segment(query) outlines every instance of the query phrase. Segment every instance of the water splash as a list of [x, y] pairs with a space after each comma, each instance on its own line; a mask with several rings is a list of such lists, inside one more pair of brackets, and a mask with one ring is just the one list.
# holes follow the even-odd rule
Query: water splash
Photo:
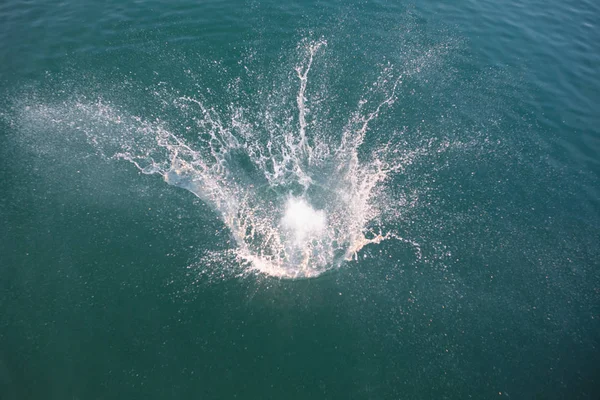
[[224, 111], [210, 106], [202, 96], [181, 95], [176, 91], [154, 91], [171, 114], [177, 113], [183, 122], [177, 127], [159, 118], [147, 119], [132, 115], [107, 101], [80, 99], [57, 106], [40, 105], [25, 112], [29, 115], [43, 116], [45, 121], [84, 133], [97, 152], [109, 158], [128, 160], [144, 174], [159, 174], [168, 184], [189, 190], [216, 210], [237, 244], [236, 253], [238, 261], [247, 270], [284, 278], [304, 278], [317, 276], [354, 258], [364, 246], [392, 238], [411, 243], [420, 257], [419, 244], [402, 238], [397, 232], [386, 231], [380, 208], [383, 199], [379, 197], [385, 182], [391, 174], [402, 170], [412, 157], [407, 151], [400, 155], [391, 141], [370, 151], [362, 146], [371, 124], [387, 108], [393, 106], [404, 76], [388, 66], [374, 86], [380, 90], [380, 100], [375, 103], [362, 99], [339, 132], [318, 131], [318, 125], [310, 117], [310, 98], [307, 94], [314, 61], [327, 48], [326, 40], [302, 41], [299, 48], [303, 56], [295, 68], [295, 113], [280, 110], [286, 102], [273, 101], [263, 113], [232, 102]]

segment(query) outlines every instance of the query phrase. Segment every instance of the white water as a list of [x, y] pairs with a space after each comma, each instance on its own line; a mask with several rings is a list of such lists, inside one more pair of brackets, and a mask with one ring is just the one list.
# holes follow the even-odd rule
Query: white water
[[201, 97], [183, 96], [176, 92], [154, 92], [169, 108], [169, 112], [181, 114], [184, 125], [175, 127], [157, 117], [151, 120], [129, 114], [108, 101], [80, 99], [56, 106], [42, 105], [26, 108], [25, 118], [36, 118], [46, 124], [65, 127], [84, 133], [99, 154], [115, 159], [126, 159], [146, 174], [158, 174], [169, 184], [187, 189], [213, 207], [229, 230], [236, 243], [237, 262], [247, 270], [284, 278], [315, 277], [356, 257], [364, 246], [392, 238], [412, 243], [420, 255], [419, 244], [400, 238], [397, 233], [384, 231], [380, 207], [382, 202], [381, 191], [390, 174], [401, 171], [410, 158], [408, 153], [398, 154], [398, 149], [389, 143], [358, 157], [371, 123], [396, 101], [396, 92], [402, 84], [402, 74], [393, 75], [390, 69], [385, 70], [376, 86], [381, 88], [381, 100], [372, 105], [363, 99], [337, 133], [315, 131], [318, 124], [311, 120], [310, 99], [307, 95], [314, 62], [326, 49], [327, 43], [322, 41], [300, 43], [300, 50], [304, 54], [296, 68], [296, 109], [290, 118], [275, 118], [285, 105], [276, 101], [264, 111], [250, 110], [232, 102], [226, 111], [219, 112]]

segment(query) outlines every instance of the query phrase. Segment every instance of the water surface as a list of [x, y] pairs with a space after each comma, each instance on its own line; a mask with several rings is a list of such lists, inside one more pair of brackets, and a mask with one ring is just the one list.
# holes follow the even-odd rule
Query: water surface
[[12, 1], [0, 6], [0, 399], [198, 398], [375, 399], [554, 398], [597, 399], [600, 375], [600, 112], [600, 7], [592, 1], [460, 1], [449, 4], [433, 2], [344, 2], [327, 0], [282, 4], [270, 1], [84, 2]]

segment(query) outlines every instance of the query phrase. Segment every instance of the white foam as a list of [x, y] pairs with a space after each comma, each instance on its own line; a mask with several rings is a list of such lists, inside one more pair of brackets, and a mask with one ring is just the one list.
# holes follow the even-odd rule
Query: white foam
[[298, 198], [290, 197], [286, 204], [285, 213], [282, 219], [282, 224], [283, 228], [291, 232], [293, 239], [296, 244], [302, 245], [308, 238], [317, 237], [325, 231], [327, 223], [325, 213], [321, 210], [314, 210], [303, 198]]

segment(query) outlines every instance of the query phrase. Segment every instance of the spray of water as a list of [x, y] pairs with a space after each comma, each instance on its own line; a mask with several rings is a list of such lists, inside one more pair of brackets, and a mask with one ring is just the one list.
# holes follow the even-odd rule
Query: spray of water
[[[375, 105], [361, 99], [354, 111], [335, 135], [318, 131], [310, 119], [310, 100], [307, 95], [314, 61], [327, 48], [326, 40], [301, 42], [299, 49], [303, 55], [295, 69], [295, 110], [287, 120], [277, 123], [268, 115], [276, 113], [275, 106], [262, 113], [231, 104], [226, 112], [219, 112], [201, 97], [170, 94], [164, 102], [173, 110], [184, 116], [187, 124], [176, 129], [158, 118], [150, 120], [128, 114], [108, 101], [79, 99], [59, 107], [42, 105], [33, 110], [28, 108], [29, 115], [43, 115], [46, 121], [56, 125], [66, 125], [85, 134], [98, 153], [111, 158], [128, 160], [145, 174], [159, 174], [168, 184], [189, 190], [215, 209], [235, 240], [237, 261], [247, 270], [284, 278], [315, 277], [354, 258], [364, 246], [392, 238], [403, 240], [397, 233], [385, 231], [381, 218], [381, 188], [392, 173], [402, 170], [408, 156], [400, 157], [391, 142], [368, 151], [365, 157], [359, 154], [371, 125], [386, 108], [392, 107], [404, 76], [385, 70], [380, 83], [382, 95]], [[411, 242], [418, 255], [420, 251], [418, 244]]]

